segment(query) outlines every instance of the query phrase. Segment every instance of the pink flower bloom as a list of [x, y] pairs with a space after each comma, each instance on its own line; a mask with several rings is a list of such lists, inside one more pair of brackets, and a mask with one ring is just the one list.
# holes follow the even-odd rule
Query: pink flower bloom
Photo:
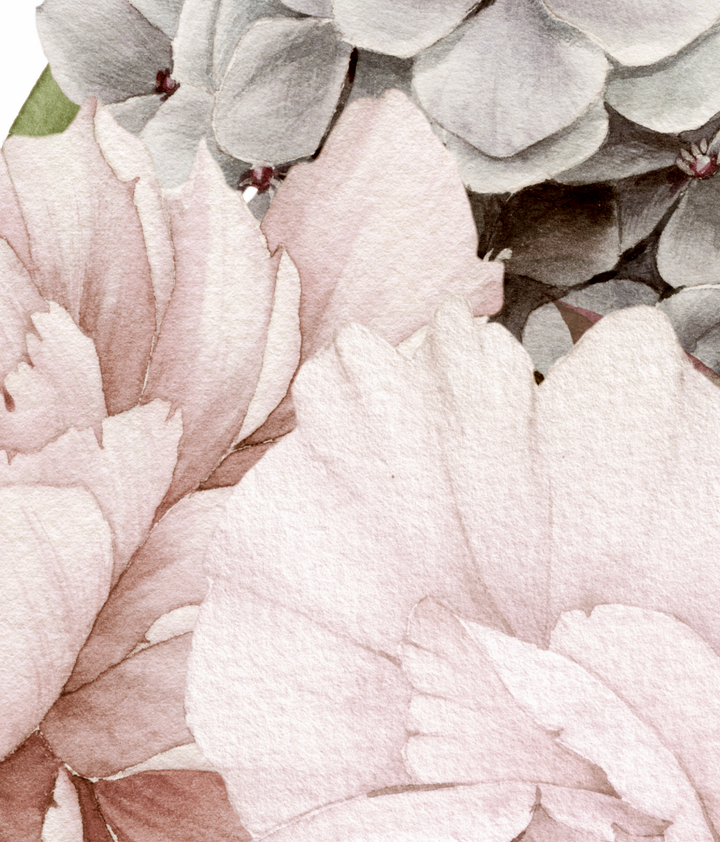
[[286, 824], [272, 839], [484, 838], [507, 842], [517, 838], [658, 839], [714, 839], [720, 827], [718, 721], [720, 658], [717, 487], [720, 451], [716, 432], [720, 393], [686, 358], [666, 317], [654, 308], [633, 308], [608, 315], [590, 329], [537, 387], [529, 355], [502, 327], [472, 320], [466, 306], [452, 300], [441, 308], [419, 347], [396, 350], [365, 329], [351, 326], [299, 373], [294, 389], [299, 425], [236, 488], [210, 547], [208, 570], [213, 582], [195, 633], [186, 706], [192, 732], [225, 781], [243, 823], [257, 835]]

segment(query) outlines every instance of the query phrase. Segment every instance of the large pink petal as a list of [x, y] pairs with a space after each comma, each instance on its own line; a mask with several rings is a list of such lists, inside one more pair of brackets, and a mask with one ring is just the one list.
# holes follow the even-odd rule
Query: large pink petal
[[564, 614], [552, 634], [552, 649], [570, 658], [588, 669], [628, 703], [644, 721], [652, 725], [678, 759], [696, 788], [716, 828], [720, 828], [720, 658], [706, 643], [686, 626], [669, 615], [614, 605], [595, 607], [590, 617], [579, 611]]
[[253, 832], [263, 832], [313, 808], [374, 789], [411, 783], [403, 767], [402, 750], [406, 737], [404, 720], [410, 690], [399, 669], [386, 657], [328, 631], [305, 616], [258, 597], [236, 585], [215, 582], [210, 599], [203, 608], [194, 640], [186, 703], [189, 725], [204, 754], [223, 775], [232, 802], [245, 826]]
[[302, 281], [301, 323], [304, 359], [324, 345], [342, 323], [355, 320], [374, 330], [395, 345], [427, 322], [448, 291], [470, 296], [476, 314], [496, 313], [502, 303], [502, 264], [478, 261], [476, 228], [456, 165], [420, 112], [400, 91], [389, 91], [380, 100], [364, 99], [352, 103], [343, 113], [317, 161], [294, 167], [275, 197], [262, 225], [272, 251], [283, 244], [299, 270]]
[[23, 483], [38, 483], [57, 486], [83, 486], [94, 495], [113, 532], [114, 566], [114, 580], [120, 575], [138, 546], [144, 541], [154, 519], [156, 510], [168, 488], [176, 460], [177, 446], [182, 427], [179, 417], [167, 419], [168, 405], [158, 401], [106, 419], [102, 425], [102, 447], [98, 442], [94, 431], [72, 429], [37, 453], [17, 455], [10, 463], [0, 457], [0, 485]]
[[241, 824], [228, 801], [226, 789], [221, 777], [212, 771], [177, 771], [145, 772], [113, 781], [98, 781], [93, 788], [105, 818], [122, 839], [130, 839], [134, 842], [167, 842], [168, 838], [175, 842], [250, 842], [250, 835]]
[[200, 603], [207, 591], [208, 581], [202, 563], [206, 548], [229, 495], [229, 488], [195, 493], [182, 500], [171, 509], [154, 528], [147, 540], [137, 552], [98, 616], [90, 636], [79, 656], [66, 690], [71, 691], [92, 680], [109, 667], [117, 663], [143, 641], [145, 633], [160, 616], [182, 606]]
[[57, 697], [70, 674], [78, 653], [108, 592], [112, 570], [110, 531], [93, 497], [86, 491], [75, 488], [58, 489], [36, 485], [0, 488], [0, 531], [2, 535], [2, 606], [0, 625], [0, 683], [3, 687], [0, 720], [0, 756], [4, 757], [31, 733]]
[[237, 191], [231, 190], [203, 144], [191, 179], [169, 207], [176, 252], [176, 285], [166, 313], [151, 364], [145, 398], [161, 398], [182, 409], [183, 431], [177, 467], [168, 504], [199, 485], [228, 451], [242, 424], [260, 376], [274, 298], [279, 255], [271, 256], [257, 224]]
[[51, 302], [49, 313], [42, 312], [32, 315], [32, 322], [38, 334], [27, 334], [27, 355], [29, 364], [23, 361], [5, 377], [4, 386], [5, 403], [0, 406], [0, 448], [10, 453], [38, 450], [72, 426], [82, 429], [90, 427], [98, 431], [106, 413], [99, 363], [92, 340], [84, 336], [65, 310]]
[[187, 662], [192, 635], [186, 634], [148, 648], [125, 660], [75, 692], [62, 696], [55, 704], [41, 724], [41, 730], [55, 753], [80, 774], [91, 777], [102, 777], [114, 774], [175, 746], [193, 741], [187, 729], [183, 704]]
[[539, 426], [543, 453], [552, 489], [553, 548], [551, 604], [554, 617], [569, 609], [589, 610], [599, 603], [617, 603], [670, 612], [696, 630], [720, 652], [720, 627], [714, 595], [720, 588], [717, 548], [720, 538], [715, 477], [720, 473], [720, 445], [715, 424], [720, 412], [720, 390], [694, 368], [680, 347], [668, 319], [656, 308], [631, 308], [611, 313], [584, 334], [574, 349], [555, 366], [539, 390]]
[[33, 276], [43, 296], [64, 306], [79, 325], [95, 342], [103, 375], [108, 410], [112, 415], [133, 406], [140, 396], [156, 324], [154, 296], [143, 231], [133, 199], [134, 184], [119, 182], [106, 162], [94, 137], [94, 103], [88, 102], [67, 132], [42, 138], [11, 137], [4, 146], [4, 153], [29, 233], [31, 251], [36, 270]]
[[27, 230], [15, 189], [8, 170], [4, 152], [0, 151], [0, 236], [9, 242], [17, 256], [28, 270], [33, 269], [33, 262], [31, 256]]

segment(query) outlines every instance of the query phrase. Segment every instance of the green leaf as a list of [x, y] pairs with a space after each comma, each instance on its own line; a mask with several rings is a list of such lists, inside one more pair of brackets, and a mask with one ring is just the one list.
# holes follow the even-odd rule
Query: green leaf
[[10, 130], [9, 135], [43, 136], [62, 132], [70, 125], [79, 110], [79, 106], [71, 102], [62, 92], [51, 74], [50, 68], [48, 65], [39, 78], [21, 109]]

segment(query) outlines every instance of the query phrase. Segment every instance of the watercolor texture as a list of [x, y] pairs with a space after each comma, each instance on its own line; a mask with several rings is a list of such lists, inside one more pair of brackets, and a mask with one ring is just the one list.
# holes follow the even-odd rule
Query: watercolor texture
[[0, 386], [0, 842], [689, 842], [717, 842], [720, 825], [720, 0], [94, 0], [3, 1], [0, 11], [5, 66], [0, 66]]

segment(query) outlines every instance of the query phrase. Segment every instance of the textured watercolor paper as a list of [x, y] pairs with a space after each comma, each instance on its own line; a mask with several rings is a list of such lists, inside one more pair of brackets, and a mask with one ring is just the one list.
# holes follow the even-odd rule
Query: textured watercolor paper
[[0, 0], [5, 67], [1, 69], [0, 257], [0, 842], [327, 842], [548, 842], [714, 842], [720, 834], [720, 424], [720, 0], [699, 4], [666, 0], [437, 0], [45, 0], [37, 11], [24, 0]]

